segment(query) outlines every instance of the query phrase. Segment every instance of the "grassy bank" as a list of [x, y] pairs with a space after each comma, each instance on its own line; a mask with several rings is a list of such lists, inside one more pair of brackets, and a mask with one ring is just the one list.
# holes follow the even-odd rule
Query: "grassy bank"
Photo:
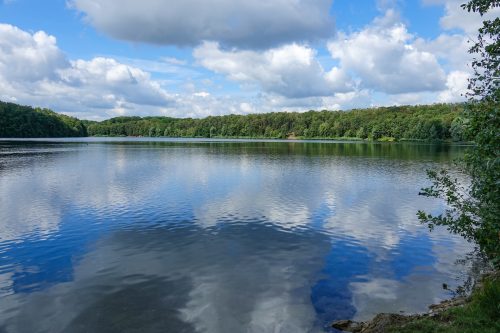
[[339, 320], [332, 323], [332, 327], [340, 331], [359, 333], [495, 333], [500, 332], [500, 272], [483, 277], [482, 283], [476, 285], [472, 294], [468, 297], [458, 297], [435, 305], [431, 305], [429, 313], [412, 315], [408, 316], [399, 314], [381, 313], [375, 316], [372, 320], [364, 322], [358, 322], [350, 320]]
[[438, 313], [434, 316], [416, 317], [412, 317], [408, 322], [389, 326], [386, 331], [393, 333], [454, 333], [458, 332], [467, 333], [495, 333], [500, 332], [500, 278], [497, 273], [496, 277], [487, 278], [482, 285], [474, 291], [470, 298], [469, 302], [462, 306], [455, 306]]

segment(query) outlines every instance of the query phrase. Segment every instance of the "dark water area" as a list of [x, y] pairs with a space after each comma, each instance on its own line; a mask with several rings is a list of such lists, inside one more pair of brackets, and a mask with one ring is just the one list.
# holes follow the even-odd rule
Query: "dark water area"
[[450, 145], [221, 140], [129, 139], [87, 139], [0, 141], [0, 332], [324, 332], [332, 320], [352, 318], [362, 321], [379, 312], [425, 312], [428, 305], [450, 296], [450, 292], [442, 289], [442, 282], [454, 288], [462, 283], [461, 277], [467, 266], [457, 262], [471, 250], [471, 245], [441, 229], [430, 232], [415, 218], [418, 208], [437, 214], [446, 208], [441, 201], [418, 196], [419, 189], [427, 184], [425, 169], [452, 165], [452, 160], [464, 153], [464, 147]]

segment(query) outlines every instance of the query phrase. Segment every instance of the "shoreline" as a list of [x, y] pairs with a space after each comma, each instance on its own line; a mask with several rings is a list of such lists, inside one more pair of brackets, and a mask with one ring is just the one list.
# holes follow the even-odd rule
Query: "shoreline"
[[389, 145], [394, 144], [433, 145], [462, 146], [473, 146], [474, 143], [463, 141], [458, 141], [436, 140], [432, 141], [426, 140], [415, 140], [405, 139], [394, 141], [389, 141], [373, 140], [354, 138], [309, 138], [299, 137], [292, 139], [284, 138], [248, 137], [168, 137], [162, 136], [158, 137], [138, 136], [83, 136], [81, 137], [0, 137], [0, 141], [43, 141], [45, 140], [50, 141], [65, 140], [78, 142], [79, 141], [85, 142], [103, 140], [118, 141], [124, 139], [134, 141], [170, 141], [215, 142], [266, 142], [299, 143], [353, 143], [376, 144], [385, 144]]
[[341, 320], [334, 321], [331, 326], [336, 329], [343, 332], [362, 333], [367, 333], [384, 332], [388, 327], [395, 328], [402, 326], [408, 323], [419, 319], [436, 317], [443, 312], [452, 308], [461, 307], [470, 302], [470, 296], [457, 296], [448, 300], [444, 300], [437, 304], [433, 304], [428, 307], [429, 311], [426, 313], [406, 315], [393, 313], [379, 313], [370, 320], [365, 321]]
[[[409, 332], [414, 328], [409, 326], [419, 326], [420, 321], [434, 321], [436, 324], [453, 325], [453, 317], [448, 313], [459, 309], [463, 309], [468, 306], [472, 306], [478, 294], [484, 293], [485, 283], [489, 282], [498, 284], [500, 280], [500, 271], [485, 272], [476, 283], [472, 289], [471, 293], [466, 296], [455, 296], [450, 299], [441, 301], [440, 303], [430, 305], [428, 313], [423, 313], [407, 315], [392, 313], [379, 313], [370, 320], [360, 322], [347, 319], [341, 320], [337, 320], [331, 323], [331, 327], [341, 332], [362, 333], [373, 333], [398, 332], [402, 329]], [[500, 325], [500, 313], [498, 313], [497, 325]], [[416, 332], [427, 332], [417, 328]]]

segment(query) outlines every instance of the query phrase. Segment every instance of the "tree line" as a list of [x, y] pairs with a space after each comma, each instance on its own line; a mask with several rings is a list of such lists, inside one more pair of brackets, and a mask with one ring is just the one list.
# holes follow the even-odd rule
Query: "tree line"
[[83, 121], [76, 118], [56, 113], [48, 109], [35, 108], [28, 106], [24, 106], [12, 103], [0, 102], [0, 137], [9, 138], [23, 137], [27, 138], [46, 137], [76, 137], [87, 136], [87, 129]]
[[90, 123], [87, 129], [90, 136], [134, 136], [157, 137], [195, 137], [218, 138], [290, 138], [317, 139], [350, 138], [387, 141], [408, 139], [413, 140], [447, 140], [460, 141], [464, 140], [462, 119], [463, 105], [459, 104], [434, 104], [434, 105], [386, 107], [366, 109], [357, 109], [349, 111], [310, 111], [302, 113], [288, 112], [242, 115], [211, 116], [203, 119], [159, 117], [118, 117], [100, 122]]
[[99, 122], [83, 120], [56, 113], [51, 110], [0, 102], [0, 137], [63, 137], [86, 136], [132, 136], [155, 137], [193, 137], [216, 138], [287, 138], [310, 139], [335, 139], [342, 138], [387, 141], [410, 140], [441, 140], [464, 141], [463, 104], [442, 104], [411, 106], [400, 106], [360, 109], [348, 111], [310, 111], [302, 113], [292, 112], [283, 112], [260, 114], [212, 116], [201, 119], [161, 117], [117, 117]]

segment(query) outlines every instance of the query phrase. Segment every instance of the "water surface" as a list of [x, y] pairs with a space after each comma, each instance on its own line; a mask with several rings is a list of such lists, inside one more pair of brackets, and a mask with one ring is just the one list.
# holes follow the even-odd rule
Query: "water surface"
[[143, 139], [90, 139], [0, 141], [0, 332], [316, 332], [328, 331], [328, 324], [335, 319], [367, 319], [379, 312], [424, 312], [428, 305], [451, 295], [441, 288], [443, 281], [453, 287], [461, 282], [458, 278], [465, 267], [455, 263], [469, 251], [470, 245], [440, 229], [431, 233], [419, 224], [415, 214], [419, 208], [438, 214], [445, 208], [440, 201], [417, 196], [421, 187], [427, 184], [424, 170], [449, 164], [463, 152], [463, 147], [444, 145], [382, 144], [331, 142], [247, 141]]

